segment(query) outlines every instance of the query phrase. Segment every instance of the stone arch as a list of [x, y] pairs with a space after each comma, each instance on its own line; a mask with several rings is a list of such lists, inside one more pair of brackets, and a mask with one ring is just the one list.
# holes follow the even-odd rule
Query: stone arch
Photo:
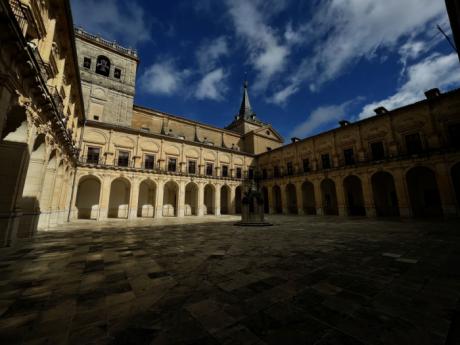
[[314, 191], [314, 184], [309, 181], [304, 181], [301, 187], [302, 191], [302, 195], [303, 207], [304, 214], [316, 215], [316, 207]]
[[439, 216], [443, 214], [438, 186], [436, 180], [436, 176], [433, 170], [423, 166], [418, 166], [410, 169], [406, 174], [406, 180], [411, 207], [412, 215], [417, 217], [428, 216]]
[[268, 188], [265, 186], [263, 186], [262, 189], [262, 193], [264, 204], [264, 213], [268, 214], [269, 212], [269, 195]]
[[392, 175], [388, 172], [384, 171], [379, 171], [372, 175], [371, 180], [372, 187], [376, 212], [377, 216], [383, 217], [388, 216], [400, 216], [398, 202], [394, 179]]
[[288, 213], [292, 214], [296, 214], [298, 213], [297, 200], [296, 186], [294, 184], [290, 183], [285, 186], [287, 209]]
[[110, 189], [109, 203], [108, 216], [110, 218], [128, 218], [129, 210], [129, 204], [131, 184], [129, 180], [123, 177], [117, 177], [112, 181]]
[[355, 175], [349, 175], [343, 180], [343, 184], [346, 204], [347, 208], [347, 214], [350, 216], [365, 216], [366, 214], [364, 203], [364, 199], [361, 179]]
[[338, 215], [338, 208], [336, 190], [335, 184], [333, 180], [329, 178], [325, 178], [321, 183], [322, 201], [323, 210], [325, 215]]
[[143, 218], [153, 218], [155, 213], [155, 209], [156, 197], [157, 190], [155, 182], [150, 179], [146, 179], [141, 182], [139, 186], [138, 203], [137, 216]]
[[274, 204], [273, 207], [275, 213], [280, 214], [282, 213], [282, 206], [283, 208], [281, 194], [281, 189], [278, 185], [274, 185], [272, 189], [273, 201]]
[[205, 215], [208, 214], [214, 214], [215, 202], [216, 187], [211, 184], [206, 184], [205, 188], [204, 189], [204, 197], [203, 199], [204, 203], [204, 207], [203, 212]]
[[221, 214], [229, 214], [230, 212], [230, 207], [231, 199], [230, 201], [231, 192], [230, 188], [228, 185], [224, 185], [221, 187], [220, 200], [221, 210]]
[[460, 209], [460, 161], [452, 166], [451, 171], [452, 184], [453, 184], [455, 195], [457, 203], [457, 208]]
[[185, 204], [184, 215], [187, 216], [198, 215], [198, 193], [199, 189], [196, 183], [192, 182], [190, 182], [186, 185], [185, 192]]
[[241, 186], [237, 186], [235, 189], [235, 213], [237, 214], [241, 214], [242, 196], [242, 188]]
[[93, 175], [85, 175], [80, 179], [77, 190], [76, 202], [77, 212], [77, 219], [97, 219], [99, 212], [99, 203], [100, 197], [101, 183], [100, 179]]
[[88, 142], [104, 145], [106, 144], [108, 139], [106, 135], [103, 131], [92, 129], [85, 133], [85, 141]]
[[163, 205], [163, 209], [162, 207], [164, 217], [173, 217], [178, 215], [178, 200], [179, 188], [178, 184], [174, 181], [170, 180], [164, 186]]

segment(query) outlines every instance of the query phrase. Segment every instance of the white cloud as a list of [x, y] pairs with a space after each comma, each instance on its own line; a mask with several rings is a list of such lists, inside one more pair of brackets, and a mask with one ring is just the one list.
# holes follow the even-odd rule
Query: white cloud
[[99, 34], [108, 39], [121, 41], [122, 44], [134, 46], [143, 41], [150, 40], [150, 35], [149, 26], [145, 19], [146, 18], [144, 10], [138, 5], [136, 1], [122, 2], [120, 7], [120, 3], [116, 0], [72, 0], [72, 10], [75, 24], [95, 34]]
[[222, 68], [217, 69], [212, 71], [205, 75], [199, 83], [195, 93], [195, 97], [201, 100], [205, 99], [218, 100], [222, 100], [224, 95], [228, 89], [226, 85], [225, 80], [227, 76]]
[[214, 40], [203, 43], [198, 49], [196, 53], [198, 64], [201, 70], [206, 71], [213, 69], [221, 58], [226, 56], [229, 54], [229, 50], [227, 40], [225, 36], [220, 36]]
[[171, 95], [179, 90], [182, 86], [185, 80], [190, 74], [190, 70], [181, 70], [177, 68], [172, 60], [165, 60], [154, 64], [148, 68], [146, 70], [141, 77], [140, 82], [142, 88], [145, 92], [157, 95]]
[[321, 126], [334, 123], [335, 125], [339, 120], [344, 120], [349, 109], [351, 105], [361, 100], [361, 98], [357, 98], [356, 100], [348, 101], [343, 103], [339, 105], [330, 105], [322, 106], [314, 110], [306, 120], [300, 124], [295, 127], [290, 136], [293, 137], [300, 137], [300, 138], [315, 134], [315, 131], [321, 130]]
[[[446, 22], [445, 5], [443, 1], [423, 0], [387, 0], [383, 1], [365, 0], [331, 0], [318, 2], [318, 7], [312, 11], [316, 14], [311, 21], [300, 28], [304, 36], [308, 37], [308, 42], [313, 48], [313, 52], [305, 57], [294, 70], [284, 86], [287, 89], [298, 89], [302, 83], [307, 83], [312, 91], [317, 90], [324, 83], [336, 78], [348, 70], [362, 58], [373, 59], [378, 50], [397, 51], [402, 41], [412, 41], [399, 52], [414, 58], [432, 46], [421, 41], [431, 41], [434, 35], [429, 32], [436, 30], [434, 24], [438, 22]], [[290, 36], [295, 37], [295, 33], [288, 31]]]
[[423, 98], [423, 92], [429, 89], [437, 87], [442, 88], [447, 88], [456, 86], [460, 86], [460, 66], [458, 63], [458, 57], [456, 54], [444, 55], [435, 54], [414, 65], [407, 68], [407, 72], [406, 81], [395, 94], [385, 99], [366, 105], [358, 116], [361, 119], [374, 115], [373, 110], [379, 106], [383, 106], [390, 110], [409, 104], [413, 103]]
[[234, 26], [237, 35], [242, 38], [249, 50], [250, 60], [251, 65], [258, 73], [254, 87], [257, 90], [264, 89], [268, 84], [275, 74], [281, 72], [285, 67], [287, 58], [290, 52], [289, 47], [281, 43], [274, 29], [268, 25], [267, 20], [269, 16], [278, 11], [284, 9], [285, 2], [281, 1], [275, 2], [271, 1], [265, 2], [257, 0], [253, 1], [239, 0], [228, 0], [227, 4]]

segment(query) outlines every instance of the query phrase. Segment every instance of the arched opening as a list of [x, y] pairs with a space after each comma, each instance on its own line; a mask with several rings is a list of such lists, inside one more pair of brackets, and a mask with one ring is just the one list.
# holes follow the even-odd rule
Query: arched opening
[[164, 188], [163, 205], [163, 216], [166, 217], [172, 217], [177, 216], [178, 202], [178, 193], [179, 189], [178, 184], [172, 181], [170, 181], [165, 184]]
[[185, 204], [184, 215], [187, 216], [198, 215], [198, 187], [195, 183], [191, 182], [186, 185], [185, 192]]
[[138, 205], [137, 216], [143, 218], [153, 218], [155, 214], [156, 189], [156, 184], [150, 180], [143, 180], [139, 186]]
[[443, 214], [440, 197], [435, 174], [433, 171], [428, 168], [419, 166], [421, 167], [415, 167], [409, 170], [406, 175], [406, 179], [413, 216], [419, 217], [426, 216], [439, 216]]
[[269, 199], [268, 188], [264, 186], [263, 188], [262, 186], [262, 193], [264, 204], [264, 213], [268, 214], [269, 212]]
[[220, 195], [221, 201], [221, 214], [229, 214], [230, 212], [230, 190], [229, 186], [225, 185], [221, 187], [221, 197]]
[[237, 186], [235, 190], [235, 213], [237, 214], [241, 214], [242, 195], [242, 193], [241, 186]]
[[327, 179], [323, 180], [321, 184], [322, 197], [323, 209], [325, 215], [338, 215], [338, 208], [336, 191], [335, 184], [331, 179], [327, 178]]
[[460, 210], [460, 162], [459, 162], [452, 167], [451, 172], [451, 176], [454, 188], [457, 204], [457, 206]]
[[96, 220], [98, 218], [99, 210], [99, 205], [101, 184], [99, 178], [89, 175], [91, 176], [86, 176], [81, 179], [78, 185], [76, 201], [76, 205], [78, 212], [77, 219], [92, 219]]
[[213, 186], [209, 184], [207, 184], [204, 189], [204, 209], [203, 213], [206, 215], [207, 214], [214, 214], [215, 196], [215, 190]]
[[272, 190], [273, 195], [274, 211], [275, 213], [280, 214], [282, 213], [282, 207], [281, 190], [279, 186], [275, 185]]
[[297, 197], [296, 188], [294, 184], [291, 183], [286, 185], [286, 199], [288, 211], [291, 214], [297, 214], [298, 212], [297, 201]]
[[372, 186], [375, 206], [377, 216], [385, 217], [394, 216], [399, 216], [399, 210], [397, 197], [395, 185], [393, 176], [390, 173], [381, 171], [374, 174], [371, 179]]
[[110, 75], [110, 71], [111, 63], [109, 59], [105, 56], [101, 55], [97, 57], [96, 69], [96, 73], [107, 77]]
[[305, 214], [315, 215], [316, 213], [316, 209], [314, 191], [314, 187], [312, 183], [308, 181], [305, 181], [302, 185], [302, 191], [303, 209]]
[[130, 182], [124, 178], [121, 177], [114, 180], [111, 184], [109, 204], [108, 217], [111, 218], [128, 218], [129, 210], [130, 186]]
[[364, 204], [364, 199], [361, 180], [357, 176], [351, 175], [345, 178], [343, 182], [345, 197], [346, 198], [347, 212], [349, 216], [365, 216], [366, 214]]

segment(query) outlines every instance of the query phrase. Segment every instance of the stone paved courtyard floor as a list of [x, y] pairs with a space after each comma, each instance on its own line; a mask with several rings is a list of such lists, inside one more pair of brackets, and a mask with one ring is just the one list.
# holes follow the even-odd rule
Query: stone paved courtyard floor
[[460, 225], [458, 220], [414, 221], [358, 219], [331, 217], [269, 217], [275, 226], [263, 228], [244, 228], [232, 226], [237, 217], [226, 216], [221, 218], [186, 218], [167, 225], [170, 220], [104, 223], [78, 222], [61, 229], [42, 233], [32, 241], [20, 243], [14, 248], [0, 249], [0, 344], [318, 344], [415, 344], [420, 345], [459, 344], [460, 252]]

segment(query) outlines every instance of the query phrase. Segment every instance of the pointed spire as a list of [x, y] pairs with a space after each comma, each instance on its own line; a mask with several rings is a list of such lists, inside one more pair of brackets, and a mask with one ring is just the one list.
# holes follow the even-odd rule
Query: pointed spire
[[251, 118], [255, 114], [252, 110], [250, 103], [248, 92], [248, 82], [246, 78], [243, 85], [244, 86], [243, 97], [238, 115], [241, 117], [247, 118]]

